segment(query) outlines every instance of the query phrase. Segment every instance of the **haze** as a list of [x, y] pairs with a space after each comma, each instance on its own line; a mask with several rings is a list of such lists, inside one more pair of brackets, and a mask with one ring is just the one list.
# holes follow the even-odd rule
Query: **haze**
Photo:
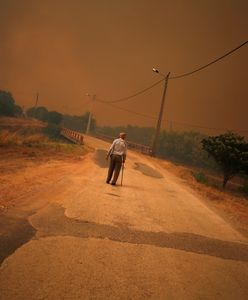
[[[201, 66], [222, 55], [248, 39], [248, 1], [208, 0], [192, 1], [142, 0], [45, 0], [41, 1], [21, 0], [0, 0], [0, 89], [11, 91], [17, 103], [27, 108], [34, 105], [37, 91], [39, 94], [39, 105], [65, 113], [80, 115], [90, 109], [86, 93], [96, 94], [96, 98], [108, 101], [130, 95], [145, 88], [160, 79], [159, 75], [151, 71], [154, 66], [164, 73], [170, 72], [174, 75], [185, 73]], [[248, 110], [247, 95], [248, 46], [246, 45], [230, 56], [202, 71], [186, 78], [169, 81], [163, 126], [172, 126], [176, 129], [200, 129], [194, 125], [213, 128], [248, 130], [247, 114]], [[99, 125], [124, 125], [155, 126], [157, 120], [135, 115], [95, 101], [93, 113]], [[159, 85], [139, 96], [118, 104], [122, 108], [157, 117], [161, 99], [163, 86]]]

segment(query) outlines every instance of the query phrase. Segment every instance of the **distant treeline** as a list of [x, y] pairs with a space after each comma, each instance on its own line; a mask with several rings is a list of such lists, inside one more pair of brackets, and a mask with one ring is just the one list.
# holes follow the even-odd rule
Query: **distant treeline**
[[[43, 107], [39, 107], [35, 108], [33, 107], [28, 109], [26, 113], [28, 117], [35, 118], [44, 122], [59, 125], [59, 126], [69, 128], [69, 129], [84, 133], [86, 130], [89, 117], [89, 111], [84, 114], [80, 116], [70, 115], [64, 115], [56, 111], [48, 111], [47, 108]], [[91, 120], [91, 131], [94, 131], [96, 127], [96, 121], [93, 117]]]
[[[196, 132], [185, 132], [165, 131], [165, 130], [160, 133], [156, 156], [178, 163], [193, 166], [220, 170], [223, 175], [223, 185], [224, 189], [229, 180], [238, 174], [244, 176], [248, 176], [248, 144], [243, 136], [231, 132], [227, 132], [217, 136], [209, 136]], [[97, 133], [108, 136], [117, 137], [119, 132], [126, 132], [129, 141], [149, 146], [151, 147], [155, 132], [155, 128], [146, 128], [129, 125], [125, 127], [102, 127], [97, 129]]]
[[[62, 124], [63, 126], [72, 130], [73, 130], [84, 133], [86, 132], [87, 125], [89, 117], [89, 112], [86, 112], [86, 113], [80, 116], [66, 115], [63, 116], [63, 120]], [[96, 128], [96, 121], [92, 116], [91, 121], [91, 128], [90, 126], [91, 132], [94, 132]]]
[[[213, 159], [209, 158], [206, 152], [202, 148], [201, 141], [208, 136], [195, 132], [182, 132], [166, 131], [162, 131], [160, 135], [159, 140], [157, 151], [157, 155], [158, 157], [173, 161], [179, 163], [202, 167], [208, 167], [215, 168], [216, 165]], [[150, 127], [142, 127], [127, 125], [129, 126], [111, 127], [103, 127], [97, 128], [97, 132], [100, 134], [116, 137], [118, 136], [119, 132], [127, 132], [127, 138], [129, 141], [148, 146], [152, 145], [155, 129]]]
[[26, 115], [31, 118], [35, 118], [41, 121], [54, 124], [56, 125], [60, 125], [63, 119], [63, 115], [60, 113], [56, 111], [47, 111], [49, 110], [45, 107], [42, 106], [38, 107], [33, 107], [29, 108], [26, 112]]
[[188, 131], [190, 132], [174, 132], [162, 131], [160, 135], [158, 150], [158, 156], [175, 162], [192, 165], [193, 166], [202, 167], [217, 168], [215, 161], [207, 154], [207, 152], [202, 149], [202, 140], [207, 137], [207, 136], [198, 132]]
[[119, 133], [121, 132], [125, 132], [127, 133], [127, 137], [129, 141], [147, 146], [151, 146], [152, 138], [155, 132], [155, 129], [151, 127], [141, 127], [129, 125], [125, 126], [121, 126], [113, 127], [106, 126], [102, 127], [97, 127], [97, 133], [109, 136], [114, 138], [118, 137]]
[[[157, 151], [157, 156], [177, 163], [200, 167], [217, 168], [221, 169], [223, 174], [223, 188], [229, 179], [239, 173], [248, 175], [248, 144], [242, 136], [229, 132], [222, 135], [209, 137], [201, 133], [191, 131], [186, 132], [166, 131], [165, 130], [160, 133]], [[50, 136], [59, 137], [60, 133], [60, 127], [65, 127], [80, 132], [85, 133], [89, 117], [89, 111], [80, 116], [64, 115], [56, 111], [50, 111], [45, 107], [31, 107], [26, 112], [26, 116], [40, 120], [49, 124], [45, 129], [46, 133]], [[126, 132], [128, 141], [148, 146], [151, 146], [155, 133], [155, 129], [150, 127], [140, 127], [131, 125], [115, 127], [97, 127], [96, 120], [92, 117], [90, 130], [91, 134], [102, 134], [114, 138], [118, 137], [120, 132]], [[0, 116], [10, 116], [14, 117], [25, 116], [20, 106], [16, 105], [11, 93], [4, 91], [0, 91]]]
[[[80, 116], [74, 116], [66, 114], [65, 115], [61, 113], [54, 110], [50, 112], [45, 106], [30, 107], [25, 111], [19, 106], [15, 104], [15, 100], [10, 92], [0, 90], [0, 116], [11, 117], [20, 117], [24, 118], [26, 117], [36, 119], [48, 124], [44, 127], [43, 132], [51, 138], [57, 139], [60, 138], [60, 133], [61, 127], [66, 127], [70, 129], [84, 133], [86, 130], [87, 125], [89, 116], [89, 111]], [[92, 116], [91, 123], [91, 131], [94, 131], [96, 127], [96, 121]]]
[[[15, 101], [11, 93], [7, 91], [0, 90], [0, 116], [19, 117], [24, 117], [26, 116], [30, 118], [34, 118], [47, 123], [53, 126], [63, 126], [76, 131], [82, 132], [86, 131], [87, 124], [89, 116], [89, 111], [80, 116], [74, 116], [65, 114], [65, 115], [53, 110], [54, 111], [49, 111], [46, 107], [42, 106], [28, 108], [25, 113], [21, 107], [15, 104]], [[96, 121], [93, 117], [91, 120], [91, 130], [94, 131], [96, 127]]]

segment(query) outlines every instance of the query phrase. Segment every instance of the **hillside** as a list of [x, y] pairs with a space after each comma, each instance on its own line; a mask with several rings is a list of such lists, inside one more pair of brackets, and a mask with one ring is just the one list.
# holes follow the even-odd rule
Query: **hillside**
[[[41, 122], [36, 120], [11, 118], [0, 118], [0, 183], [1, 187], [0, 200], [0, 211], [18, 203], [20, 196], [27, 191], [32, 191], [36, 185], [50, 179], [49, 175], [50, 165], [54, 165], [54, 171], [56, 170], [59, 162], [77, 162], [90, 150], [86, 147], [72, 144], [62, 138], [51, 138], [51, 132], [47, 131], [47, 124]], [[47, 171], [39, 171], [43, 169]]]

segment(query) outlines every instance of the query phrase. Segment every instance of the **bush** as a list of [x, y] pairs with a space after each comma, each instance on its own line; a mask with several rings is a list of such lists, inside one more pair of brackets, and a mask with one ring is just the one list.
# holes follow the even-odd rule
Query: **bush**
[[243, 184], [239, 189], [240, 192], [246, 196], [248, 196], [248, 183], [247, 178], [246, 178]]
[[160, 136], [158, 151], [158, 156], [165, 159], [172, 160], [172, 161], [189, 165], [201, 167], [208, 167], [214, 169], [217, 167], [213, 159], [208, 160], [208, 155], [202, 150], [201, 143], [202, 139], [205, 137], [203, 134], [195, 132], [171, 132], [163, 131]]
[[62, 122], [63, 116], [62, 114], [56, 111], [49, 111], [47, 116], [47, 120], [49, 124], [50, 123], [58, 125]]
[[41, 134], [37, 133], [32, 134], [28, 135], [24, 135], [20, 134], [17, 132], [10, 132], [7, 130], [4, 130], [0, 131], [0, 146], [12, 146], [23, 145], [31, 147], [34, 146], [38, 146], [40, 145], [48, 142], [48, 138]]
[[61, 129], [60, 127], [54, 124], [50, 124], [52, 123], [49, 124], [45, 127], [44, 127], [42, 132], [51, 139], [55, 139], [56, 140], [60, 138], [61, 138], [61, 137], [60, 133]]
[[204, 173], [202, 172], [193, 172], [191, 173], [192, 175], [196, 180], [196, 181], [204, 184], [208, 184], [208, 180]]

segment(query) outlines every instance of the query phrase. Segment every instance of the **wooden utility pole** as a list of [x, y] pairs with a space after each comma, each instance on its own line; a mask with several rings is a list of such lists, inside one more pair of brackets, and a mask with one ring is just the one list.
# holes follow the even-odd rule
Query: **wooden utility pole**
[[157, 125], [155, 134], [152, 147], [152, 156], [155, 156], [156, 154], [157, 147], [160, 131], [163, 114], [165, 98], [166, 94], [167, 88], [170, 72], [163, 78], [165, 78], [164, 83], [164, 88], [161, 103], [160, 109], [158, 117]]
[[39, 93], [37, 93], [36, 96], [35, 109], [36, 110], [38, 102], [39, 97]]
[[95, 98], [95, 95], [91, 96], [92, 95], [87, 94], [87, 96], [91, 97], [91, 105], [89, 114], [87, 126], [86, 130], [86, 134], [88, 135], [90, 131], [92, 117], [93, 109], [93, 102]]

